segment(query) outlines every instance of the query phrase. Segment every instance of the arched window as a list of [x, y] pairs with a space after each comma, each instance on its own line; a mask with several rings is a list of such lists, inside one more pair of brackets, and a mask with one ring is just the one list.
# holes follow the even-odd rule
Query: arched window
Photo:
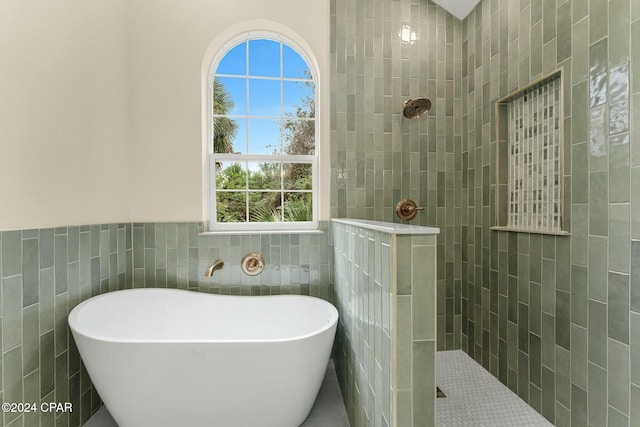
[[316, 71], [309, 64], [304, 52], [282, 36], [272, 33], [248, 33], [232, 41], [218, 53], [212, 64], [209, 85], [209, 168], [210, 226], [212, 230], [238, 230], [317, 229], [317, 164]]

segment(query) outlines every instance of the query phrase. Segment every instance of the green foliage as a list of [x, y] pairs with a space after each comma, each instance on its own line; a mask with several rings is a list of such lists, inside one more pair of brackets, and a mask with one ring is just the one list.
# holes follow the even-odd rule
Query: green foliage
[[[238, 128], [238, 123], [227, 117], [215, 117], [213, 121], [213, 139], [214, 137], [213, 146], [214, 152], [219, 153], [229, 153], [233, 152], [233, 140], [237, 134]], [[214, 78], [213, 85], [213, 113], [217, 115], [226, 115], [234, 107], [234, 102], [224, 86], [220, 81]]]
[[[284, 211], [284, 222], [295, 222], [312, 221], [312, 210], [310, 193], [301, 193], [310, 197], [285, 200]], [[283, 209], [281, 205], [276, 207], [269, 206], [261, 203], [257, 203], [250, 217], [251, 222], [281, 222], [283, 217], [282, 213]]]
[[[284, 140], [284, 150], [287, 154], [296, 155], [312, 155], [315, 151], [315, 101], [314, 97], [306, 95], [301, 101], [301, 105], [297, 105], [293, 114], [289, 114], [282, 126], [282, 132]], [[311, 89], [311, 93], [315, 93], [313, 81], [308, 81], [303, 84]]]

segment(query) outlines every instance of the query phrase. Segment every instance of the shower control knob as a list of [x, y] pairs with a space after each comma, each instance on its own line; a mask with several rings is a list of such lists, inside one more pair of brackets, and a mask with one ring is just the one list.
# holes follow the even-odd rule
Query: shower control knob
[[424, 210], [424, 207], [418, 207], [414, 201], [410, 199], [401, 199], [396, 206], [396, 212], [399, 217], [404, 221], [408, 221], [412, 219], [417, 215], [417, 211]]

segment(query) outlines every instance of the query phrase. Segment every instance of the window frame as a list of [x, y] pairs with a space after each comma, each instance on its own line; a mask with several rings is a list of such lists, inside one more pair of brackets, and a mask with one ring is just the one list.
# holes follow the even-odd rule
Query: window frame
[[[228, 40], [216, 53], [211, 62], [207, 83], [207, 152], [208, 156], [207, 169], [207, 196], [209, 200], [208, 230], [213, 232], [246, 231], [306, 231], [318, 229], [319, 204], [319, 154], [320, 150], [319, 101], [318, 97], [320, 92], [318, 74], [315, 63], [303, 48], [288, 37], [273, 31], [246, 31]], [[315, 115], [313, 119], [314, 123], [314, 154], [310, 155], [217, 153], [213, 152], [214, 124], [213, 99], [214, 79], [218, 66], [227, 53], [241, 43], [247, 43], [253, 40], [266, 40], [278, 41], [287, 46], [298, 54], [305, 62], [311, 74], [310, 79], [314, 85]], [[312, 220], [295, 222], [217, 222], [217, 211], [216, 164], [222, 162], [264, 162], [306, 163], [311, 165], [312, 175], [311, 184]], [[285, 78], [281, 73], [278, 79], [282, 81], [295, 81], [300, 79]], [[263, 118], [258, 115], [252, 116], [247, 113], [245, 118]], [[247, 193], [253, 191], [247, 187], [243, 191]], [[280, 193], [286, 193], [285, 188], [280, 188]], [[247, 71], [246, 80], [250, 77], [247, 64]], [[281, 98], [281, 105], [285, 101]], [[281, 54], [280, 61], [284, 60]]]

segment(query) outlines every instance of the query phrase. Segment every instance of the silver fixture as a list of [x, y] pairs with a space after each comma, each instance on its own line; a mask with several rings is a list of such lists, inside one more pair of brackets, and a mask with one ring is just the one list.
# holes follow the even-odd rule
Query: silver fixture
[[427, 98], [418, 98], [416, 99], [410, 99], [404, 102], [403, 107], [403, 113], [404, 117], [411, 119], [419, 118], [425, 114], [430, 110], [431, 106], [431, 101]]
[[396, 206], [396, 212], [399, 217], [403, 220], [408, 221], [412, 219], [416, 216], [418, 210], [419, 211], [424, 210], [424, 207], [418, 207], [414, 201], [410, 199], [401, 199]]
[[265, 263], [263, 258], [260, 254], [256, 253], [247, 253], [243, 258], [241, 262], [241, 268], [244, 273], [250, 276], [254, 276], [259, 274], [263, 271]]
[[217, 259], [213, 261], [213, 264], [208, 266], [205, 270], [205, 277], [211, 277], [215, 271], [223, 268], [224, 264], [223, 260], [221, 259]]

